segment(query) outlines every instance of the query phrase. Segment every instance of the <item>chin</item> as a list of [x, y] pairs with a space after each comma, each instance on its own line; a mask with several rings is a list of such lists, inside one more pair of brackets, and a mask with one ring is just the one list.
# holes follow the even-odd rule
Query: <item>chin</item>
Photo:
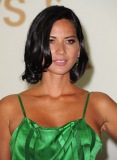
[[67, 71], [60, 70], [56, 71], [58, 70], [54, 71], [50, 71], [53, 73], [57, 75], [64, 75], [69, 73], [68, 69]]

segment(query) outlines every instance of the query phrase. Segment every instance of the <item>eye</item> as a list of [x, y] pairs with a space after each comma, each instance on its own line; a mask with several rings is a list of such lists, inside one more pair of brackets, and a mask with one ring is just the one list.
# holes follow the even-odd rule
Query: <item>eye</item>
[[56, 41], [53, 39], [49, 39], [49, 43], [52, 44]]
[[75, 43], [75, 40], [73, 39], [70, 39], [66, 40], [67, 45], [68, 44], [72, 44]]

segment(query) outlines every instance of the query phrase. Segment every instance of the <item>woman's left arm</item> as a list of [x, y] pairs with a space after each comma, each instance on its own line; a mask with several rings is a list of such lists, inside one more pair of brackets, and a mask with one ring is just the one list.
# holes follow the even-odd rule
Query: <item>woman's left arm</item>
[[102, 114], [103, 114], [105, 121], [101, 129], [103, 130], [109, 135], [117, 142], [117, 103], [112, 100], [108, 95], [103, 94], [102, 96], [103, 106], [104, 109]]

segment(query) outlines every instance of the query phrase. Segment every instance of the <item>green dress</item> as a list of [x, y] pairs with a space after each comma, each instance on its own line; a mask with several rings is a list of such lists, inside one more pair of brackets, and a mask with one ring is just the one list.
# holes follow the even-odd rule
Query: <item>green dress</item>
[[84, 111], [81, 119], [72, 121], [60, 127], [50, 128], [42, 127], [37, 124], [26, 116], [25, 110], [20, 96], [19, 94], [18, 96], [20, 103], [24, 116], [24, 117], [20, 124], [15, 130], [12, 135], [10, 143], [10, 151], [11, 149], [12, 160], [95, 160], [96, 156], [102, 145], [101, 141], [99, 137], [93, 129], [86, 123], [85, 118], [86, 109], [88, 105], [88, 102], [90, 94], [89, 92], [84, 107]]

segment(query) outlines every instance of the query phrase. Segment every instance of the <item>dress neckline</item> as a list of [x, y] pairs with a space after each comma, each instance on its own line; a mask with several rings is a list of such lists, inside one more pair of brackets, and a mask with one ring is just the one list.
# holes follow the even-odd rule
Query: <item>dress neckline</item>
[[84, 121], [85, 124], [95, 133], [98, 138], [98, 139], [102, 144], [101, 139], [97, 132], [88, 124], [87, 123], [85, 119], [83, 118], [78, 119], [74, 120], [71, 121], [60, 126], [54, 127], [50, 127], [42, 126], [38, 124], [34, 121], [29, 118], [25, 117], [24, 117], [18, 126], [16, 127], [11, 136], [11, 140], [13, 136], [18, 129], [22, 126], [25, 121], [31, 126], [32, 129], [34, 127], [36, 130], [37, 128], [42, 130], [45, 131], [49, 131], [49, 130], [53, 131], [65, 129], [69, 127], [70, 125], [70, 127], [74, 125], [77, 125], [79, 122]]

